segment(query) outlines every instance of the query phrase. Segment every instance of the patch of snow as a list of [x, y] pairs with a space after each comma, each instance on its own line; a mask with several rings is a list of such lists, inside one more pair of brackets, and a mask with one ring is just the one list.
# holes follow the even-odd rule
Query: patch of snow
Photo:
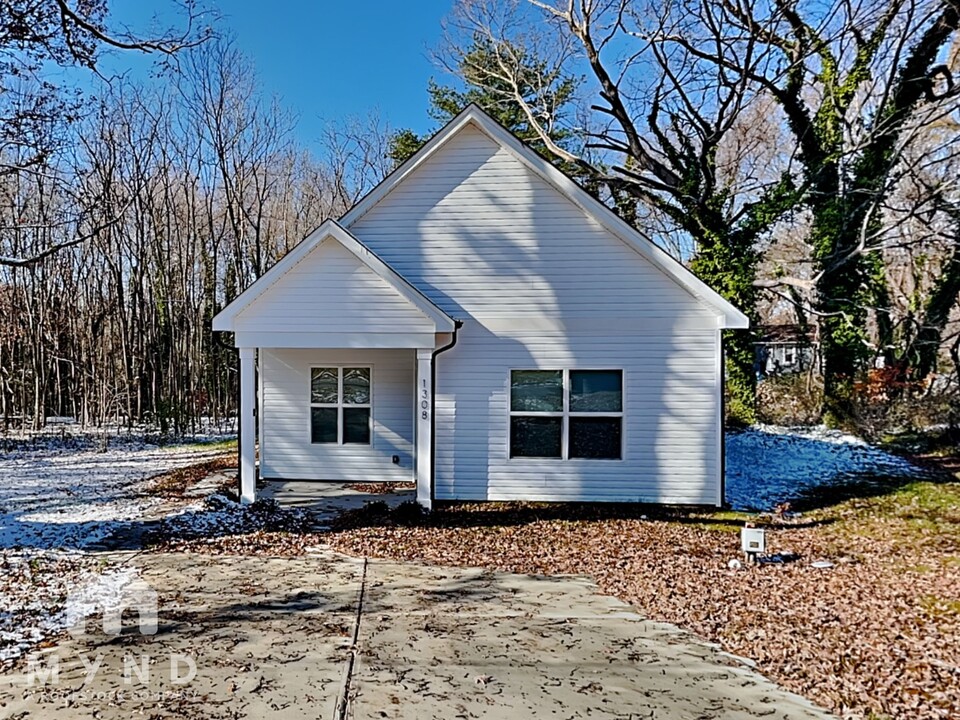
[[841, 484], [872, 475], [885, 475], [895, 477], [923, 477], [927, 472], [903, 458], [883, 451], [854, 436], [824, 427], [806, 428], [789, 428], [760, 425], [743, 431], [726, 433], [726, 499], [735, 510], [768, 511], [781, 502], [795, 498], [800, 493], [817, 487]]
[[116, 422], [98, 427], [66, 422], [72, 418], [51, 417], [46, 419], [47, 425], [39, 430], [25, 429], [13, 429], [0, 436], [0, 452], [18, 450], [80, 450], [133, 449], [148, 446], [168, 446], [177, 444], [213, 442], [235, 439], [238, 431], [236, 418], [221, 418], [216, 422], [211, 418], [200, 418], [192, 428], [178, 435], [168, 432], [163, 434], [156, 424], [143, 423], [128, 426], [122, 422]]
[[160, 532], [166, 537], [186, 539], [240, 534], [269, 528], [276, 523], [286, 528], [305, 527], [309, 520], [309, 512], [294, 508], [281, 508], [275, 501], [261, 500], [252, 505], [242, 505], [222, 495], [214, 494], [199, 502], [189, 504], [163, 518]]
[[157, 499], [142, 494], [149, 477], [219, 456], [223, 451], [187, 446], [166, 448], [139, 446], [135, 448], [112, 448], [106, 452], [46, 450], [9, 452], [0, 456], [3, 481], [0, 485], [0, 548], [73, 549], [82, 550], [101, 541], [121, 526], [142, 519], [158, 503]]
[[215, 495], [203, 501], [190, 503], [167, 515], [163, 520], [164, 532], [171, 535], [202, 534], [220, 529], [228, 530], [241, 518], [246, 507], [225, 499], [220, 496]]
[[46, 638], [66, 629], [63, 611], [66, 596], [75, 588], [95, 577], [101, 563], [89, 555], [53, 551], [36, 551], [18, 552], [7, 550], [0, 553], [3, 582], [0, 588], [0, 668], [10, 664]]
[[[140, 579], [139, 573], [134, 567], [121, 567], [107, 571], [72, 589], [68, 595], [63, 611], [54, 618], [62, 629], [69, 629], [73, 633], [87, 631], [87, 618], [102, 616], [104, 632], [109, 630], [111, 619], [107, 616], [112, 613], [116, 615], [116, 620], [120, 620], [124, 608], [129, 607], [141, 612], [146, 609], [156, 615], [156, 592]], [[150, 607], [144, 608], [138, 603], [130, 605], [125, 602], [147, 598]], [[149, 598], [139, 596], [144, 589], [149, 594]]]
[[64, 603], [72, 590], [90, 581], [97, 587], [97, 575], [103, 575], [103, 592], [118, 577], [89, 550], [115, 532], [163, 511], [158, 498], [143, 494], [153, 476], [220, 456], [224, 450], [193, 446], [158, 447], [141, 441], [111, 443], [108, 451], [72, 450], [62, 444], [50, 443], [39, 449], [0, 451], [0, 665], [8, 665], [44, 639], [65, 629]]

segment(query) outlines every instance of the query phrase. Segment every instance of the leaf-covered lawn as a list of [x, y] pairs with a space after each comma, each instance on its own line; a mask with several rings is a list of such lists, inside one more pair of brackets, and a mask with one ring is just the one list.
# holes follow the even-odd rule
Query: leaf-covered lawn
[[[731, 569], [728, 561], [739, 557], [739, 529], [745, 517], [732, 513], [674, 513], [653, 509], [487, 504], [460, 506], [434, 513], [425, 523], [399, 522], [384, 511], [349, 514], [329, 539], [334, 548], [347, 553], [448, 565], [479, 566], [518, 573], [592, 575], [602, 590], [633, 603], [645, 615], [685, 627], [757, 662], [759, 671], [846, 717], [960, 718], [960, 484], [918, 482], [877, 497], [853, 500], [782, 523], [770, 521], [768, 551], [800, 553], [799, 562]], [[810, 566], [814, 560], [831, 560], [835, 566], [824, 570]]]

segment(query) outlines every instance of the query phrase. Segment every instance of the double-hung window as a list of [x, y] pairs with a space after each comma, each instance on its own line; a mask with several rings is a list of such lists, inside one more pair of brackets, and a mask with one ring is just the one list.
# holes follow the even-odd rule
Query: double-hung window
[[510, 387], [510, 457], [570, 459], [621, 459], [623, 410], [622, 370], [512, 370]]
[[317, 444], [371, 444], [371, 367], [316, 367], [311, 369], [310, 408], [310, 424], [311, 442]]

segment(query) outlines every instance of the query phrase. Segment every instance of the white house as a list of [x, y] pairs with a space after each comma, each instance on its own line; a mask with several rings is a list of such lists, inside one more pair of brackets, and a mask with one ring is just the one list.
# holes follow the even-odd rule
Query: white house
[[748, 327], [748, 318], [478, 108], [468, 107], [339, 221], [327, 221], [214, 318], [214, 330], [233, 332], [241, 359], [241, 493], [247, 503], [255, 498], [255, 414], [259, 415], [260, 478], [367, 482], [416, 480], [418, 501], [473, 500], [618, 501], [719, 505], [723, 500], [722, 366], [721, 329]]

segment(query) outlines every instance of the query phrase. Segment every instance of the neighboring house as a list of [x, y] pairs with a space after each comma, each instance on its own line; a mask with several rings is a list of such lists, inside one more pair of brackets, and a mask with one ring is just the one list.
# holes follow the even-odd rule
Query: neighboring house
[[247, 503], [255, 497], [254, 416], [259, 412], [261, 478], [363, 482], [416, 480], [419, 503], [450, 500], [631, 501], [717, 505], [723, 502], [722, 328], [747, 328], [748, 318], [478, 108], [468, 107], [339, 221], [327, 221], [214, 318], [214, 330], [234, 332], [241, 359], [241, 493]]
[[818, 344], [815, 328], [792, 324], [778, 324], [776, 325], [761, 325], [757, 327], [758, 340], [755, 344], [757, 375], [762, 379], [769, 376], [788, 375], [807, 371], [816, 366], [818, 357]]

